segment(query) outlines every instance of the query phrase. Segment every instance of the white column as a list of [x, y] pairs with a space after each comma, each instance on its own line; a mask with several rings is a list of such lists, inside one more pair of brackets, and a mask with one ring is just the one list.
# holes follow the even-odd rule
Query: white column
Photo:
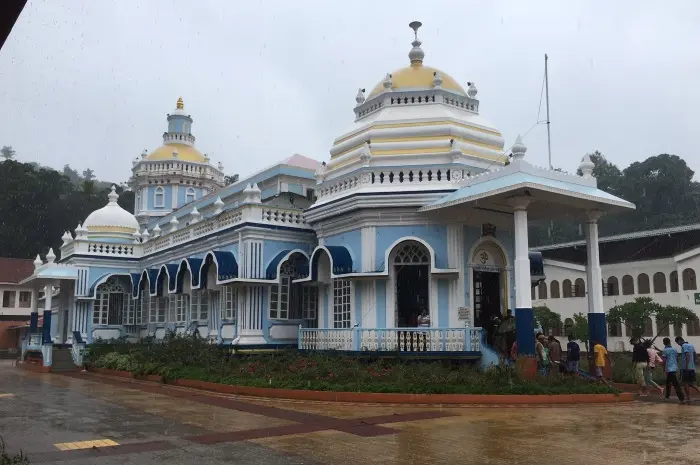
[[515, 250], [514, 270], [515, 274], [515, 296], [516, 308], [532, 308], [530, 267], [528, 241], [528, 236], [527, 207], [531, 200], [529, 197], [518, 197], [510, 200], [514, 210], [514, 228]]
[[598, 221], [602, 213], [594, 210], [588, 213], [588, 219], [586, 225], [587, 268], [588, 301], [589, 309], [589, 313], [604, 313], [602, 285], [602, 273], [600, 263], [598, 241], [599, 237], [598, 228]]
[[45, 300], [44, 311], [49, 311], [51, 310], [52, 302], [52, 287], [51, 285], [47, 285], [44, 289], [45, 295]]

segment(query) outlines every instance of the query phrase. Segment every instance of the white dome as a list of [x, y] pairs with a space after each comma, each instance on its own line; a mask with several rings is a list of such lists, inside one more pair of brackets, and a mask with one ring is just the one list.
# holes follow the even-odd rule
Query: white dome
[[121, 207], [116, 203], [119, 196], [115, 190], [115, 186], [112, 186], [112, 190], [108, 196], [109, 200], [108, 204], [104, 207], [93, 212], [89, 215], [83, 224], [90, 232], [105, 232], [132, 233], [139, 230], [139, 224], [134, 215]]

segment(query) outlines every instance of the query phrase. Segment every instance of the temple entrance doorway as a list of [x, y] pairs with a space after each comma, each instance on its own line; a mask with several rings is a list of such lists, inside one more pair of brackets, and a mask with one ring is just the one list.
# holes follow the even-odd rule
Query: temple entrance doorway
[[392, 265], [390, 278], [393, 282], [394, 292], [394, 306], [395, 314], [394, 326], [401, 328], [430, 327], [431, 318], [430, 297], [430, 253], [426, 246], [416, 240], [407, 240], [396, 245], [389, 256], [389, 260]]
[[498, 336], [499, 326], [506, 314], [508, 308], [507, 287], [507, 273], [506, 258], [502, 248], [495, 240], [487, 239], [476, 246], [472, 256], [470, 266], [472, 270], [472, 290], [473, 326], [483, 328], [486, 332], [486, 343], [500, 350], [506, 345]]

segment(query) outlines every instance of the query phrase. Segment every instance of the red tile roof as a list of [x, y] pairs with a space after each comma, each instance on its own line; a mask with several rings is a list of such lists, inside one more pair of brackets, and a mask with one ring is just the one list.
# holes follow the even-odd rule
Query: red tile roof
[[34, 271], [34, 265], [32, 260], [26, 259], [0, 258], [0, 283], [18, 283], [24, 279], [32, 275]]

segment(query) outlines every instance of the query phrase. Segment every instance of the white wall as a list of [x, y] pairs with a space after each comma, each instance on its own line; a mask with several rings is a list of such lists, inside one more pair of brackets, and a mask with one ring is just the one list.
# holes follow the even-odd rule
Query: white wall
[[[603, 300], [606, 311], [613, 307], [633, 300], [638, 297], [650, 297], [660, 304], [684, 306], [694, 311], [700, 316], [700, 305], [695, 305], [695, 293], [700, 291], [691, 288], [684, 290], [683, 273], [684, 269], [693, 269], [695, 276], [696, 289], [698, 282], [697, 276], [700, 271], [700, 254], [694, 255], [688, 253], [677, 257], [606, 265], [601, 265], [603, 279], [607, 284], [609, 277], [617, 277], [619, 295], [607, 295], [605, 290]], [[562, 282], [568, 278], [573, 284], [578, 277], [585, 282], [587, 293], [589, 289], [584, 266], [558, 261], [544, 260], [544, 268], [546, 277], [547, 299], [540, 295], [540, 289], [536, 288], [532, 306], [546, 306], [561, 315], [563, 322], [567, 318], [572, 318], [575, 313], [588, 314], [588, 296], [563, 298]], [[608, 336], [608, 348], [613, 351], [622, 350], [630, 350], [629, 340], [623, 324], [622, 337]], [[634, 293], [624, 296], [622, 282], [624, 275], [632, 276], [634, 285]], [[655, 292], [654, 283], [654, 274], [661, 272], [664, 276], [666, 292]], [[639, 294], [639, 276], [644, 273], [649, 277], [649, 293]], [[700, 345], [700, 334], [689, 336], [687, 326], [683, 326], [681, 336], [696, 346]], [[670, 275], [675, 271], [678, 275], [678, 291], [671, 292]], [[552, 281], [558, 281], [560, 289], [560, 298], [551, 298]], [[675, 334], [674, 329], [670, 327], [670, 335], [671, 339], [680, 334]], [[658, 331], [656, 322], [653, 322], [654, 336]], [[561, 342], [565, 342], [565, 334], [562, 332]]]
[[[31, 312], [31, 289], [10, 284], [0, 284], [0, 315], [24, 315], [29, 316]], [[28, 299], [20, 302], [20, 297], [28, 297]], [[19, 295], [21, 291], [23, 294]]]

